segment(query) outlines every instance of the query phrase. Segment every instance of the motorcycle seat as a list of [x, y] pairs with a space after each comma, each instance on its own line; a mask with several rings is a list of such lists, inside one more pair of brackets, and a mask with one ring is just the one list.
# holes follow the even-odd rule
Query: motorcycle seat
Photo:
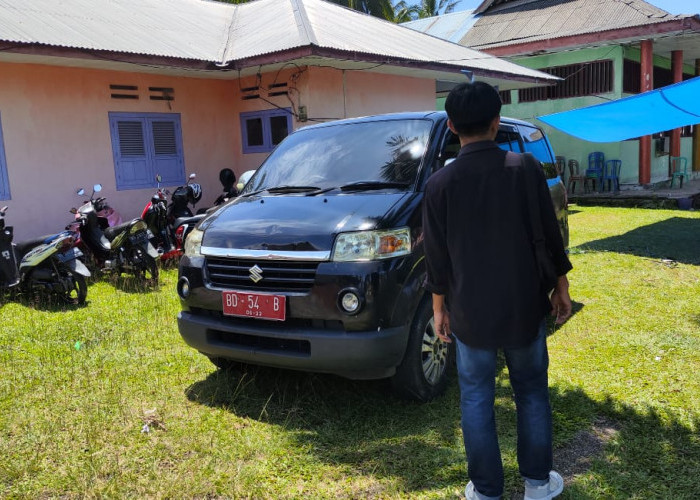
[[18, 258], [21, 259], [25, 255], [32, 249], [38, 246], [43, 245], [46, 240], [54, 238], [57, 234], [50, 234], [15, 243], [16, 253]]
[[200, 215], [181, 217], [177, 218], [174, 223], [174, 227], [176, 228], [184, 224], [195, 224], [202, 220], [206, 214], [198, 214]]
[[116, 236], [129, 229], [132, 225], [141, 220], [142, 219], [136, 218], [116, 226], [109, 227], [104, 230], [104, 234], [110, 242], [114, 240]]

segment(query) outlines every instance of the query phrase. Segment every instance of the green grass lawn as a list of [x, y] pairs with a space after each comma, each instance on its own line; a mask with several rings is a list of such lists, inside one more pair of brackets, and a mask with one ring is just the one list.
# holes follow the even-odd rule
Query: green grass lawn
[[[428, 404], [405, 403], [392, 397], [383, 382], [353, 382], [334, 377], [253, 367], [227, 372], [217, 371], [206, 358], [185, 345], [177, 331], [176, 270], [163, 271], [158, 289], [135, 290], [129, 281], [96, 281], [90, 285], [87, 306], [65, 309], [3, 298], [0, 304], [0, 498], [385, 498], [456, 499], [462, 494], [467, 478], [459, 424], [458, 389], [454, 381], [444, 396]], [[550, 337], [550, 382], [555, 425], [556, 467], [567, 471], [568, 485], [561, 499], [694, 499], [700, 497], [700, 226], [700, 212], [571, 206], [571, 271], [570, 280], [576, 314]], [[521, 490], [515, 455], [514, 408], [504, 368], [498, 376], [497, 413], [507, 477], [506, 500]]]

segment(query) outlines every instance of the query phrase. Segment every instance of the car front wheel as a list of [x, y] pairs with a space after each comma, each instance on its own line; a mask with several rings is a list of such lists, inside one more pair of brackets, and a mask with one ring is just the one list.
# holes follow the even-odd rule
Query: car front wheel
[[431, 301], [427, 299], [422, 301], [414, 318], [410, 331], [406, 352], [403, 359], [391, 381], [393, 390], [401, 396], [410, 399], [426, 402], [442, 394], [447, 386], [449, 369], [454, 363], [454, 343], [444, 343], [437, 335], [435, 328]]

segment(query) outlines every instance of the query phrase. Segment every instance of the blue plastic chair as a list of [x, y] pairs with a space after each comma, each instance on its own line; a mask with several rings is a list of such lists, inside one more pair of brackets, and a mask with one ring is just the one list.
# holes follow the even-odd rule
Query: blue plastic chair
[[604, 157], [604, 153], [600, 152], [593, 152], [588, 155], [588, 167], [585, 173], [585, 177], [595, 182], [594, 189], [597, 188], [598, 191], [602, 191], [602, 182], [604, 175], [605, 162]]
[[687, 169], [687, 158], [683, 157], [670, 157], [671, 172], [672, 174], [670, 186], [672, 189], [675, 178], [679, 177], [680, 185], [682, 189], [683, 181], [688, 176]]
[[607, 181], [608, 191], [612, 190], [616, 191], [620, 191], [619, 179], [621, 168], [621, 160], [609, 160], [605, 162], [605, 166], [603, 178], [603, 182]]

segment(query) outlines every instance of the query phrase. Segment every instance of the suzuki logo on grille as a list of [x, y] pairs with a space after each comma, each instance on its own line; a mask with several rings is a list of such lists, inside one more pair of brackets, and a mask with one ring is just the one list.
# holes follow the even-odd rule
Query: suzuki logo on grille
[[263, 271], [257, 264], [255, 265], [249, 269], [250, 274], [249, 276], [251, 280], [255, 283], [256, 283], [263, 279], [262, 273]]

